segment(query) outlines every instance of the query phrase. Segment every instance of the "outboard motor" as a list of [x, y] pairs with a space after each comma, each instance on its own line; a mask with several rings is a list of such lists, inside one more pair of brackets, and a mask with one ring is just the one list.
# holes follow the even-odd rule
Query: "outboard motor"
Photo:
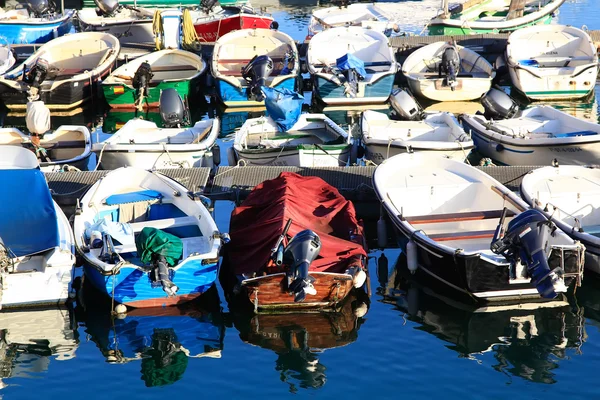
[[189, 114], [185, 105], [178, 92], [173, 88], [169, 88], [162, 91], [160, 95], [159, 106], [159, 110], [162, 122], [162, 126], [165, 128], [178, 128], [189, 123]]
[[210, 13], [219, 2], [218, 0], [201, 0], [200, 3], [200, 7], [206, 14]]
[[503, 119], [512, 118], [519, 110], [517, 103], [507, 94], [501, 90], [492, 88], [481, 97], [481, 103], [484, 108], [484, 117], [489, 120], [496, 119]]
[[33, 66], [26, 73], [24, 69], [23, 81], [32, 87], [39, 88], [43, 82], [46, 78], [49, 70], [49, 64], [47, 60], [40, 58], [38, 58]]
[[319, 254], [321, 247], [321, 242], [319, 236], [311, 230], [307, 229], [302, 231], [295, 235], [285, 248], [283, 252], [283, 262], [287, 267], [288, 287], [289, 291], [294, 293], [294, 302], [303, 302], [308, 294], [315, 295], [316, 291], [313, 285], [314, 279], [309, 274], [309, 267]]
[[248, 82], [247, 95], [248, 100], [254, 100], [259, 102], [265, 99], [260, 87], [265, 85], [266, 80], [270, 75], [274, 68], [273, 60], [267, 55], [253, 56], [251, 61], [242, 69], [242, 77]]
[[168, 233], [155, 228], [145, 227], [135, 239], [136, 248], [138, 256], [143, 263], [151, 263], [149, 274], [150, 280], [154, 283], [161, 285], [165, 293], [169, 296], [174, 296], [179, 288], [171, 281], [171, 269], [183, 255], [183, 244], [180, 238]]
[[457, 85], [457, 75], [460, 70], [461, 61], [458, 50], [455, 46], [450, 46], [445, 49], [443, 54], [441, 63], [439, 65], [439, 76], [445, 75], [444, 84], [450, 87], [453, 92]]
[[345, 94], [349, 97], [353, 98], [357, 96], [359, 89], [358, 82], [364, 80], [367, 74], [364, 66], [364, 62], [353, 54], [348, 53], [336, 59], [336, 67], [341, 72], [341, 76], [338, 76], [338, 78], [345, 88]]
[[96, 13], [98, 16], [113, 17], [120, 6], [118, 0], [94, 0], [96, 6]]
[[557, 292], [566, 290], [562, 277], [564, 271], [559, 266], [551, 271], [548, 259], [550, 255], [549, 239], [554, 233], [557, 227], [538, 210], [530, 209], [519, 214], [509, 223], [505, 233], [503, 224], [508, 210], [504, 208], [501, 218], [490, 247], [493, 252], [502, 255], [513, 264], [519, 262], [525, 265], [528, 273], [531, 278], [531, 283], [535, 286], [542, 297], [551, 299], [557, 297]]
[[402, 89], [398, 88], [393, 90], [390, 96], [390, 102], [394, 110], [400, 118], [405, 120], [414, 121], [421, 120], [423, 117], [423, 110], [413, 97], [406, 91]]
[[153, 75], [150, 64], [147, 62], [142, 62], [138, 68], [135, 73], [132, 81], [132, 85], [136, 90], [136, 105], [141, 106], [144, 97], [148, 96], [148, 87]]
[[39, 18], [45, 15], [55, 12], [56, 7], [53, 1], [45, 0], [27, 0], [27, 8], [30, 14], [34, 14], [34, 17]]

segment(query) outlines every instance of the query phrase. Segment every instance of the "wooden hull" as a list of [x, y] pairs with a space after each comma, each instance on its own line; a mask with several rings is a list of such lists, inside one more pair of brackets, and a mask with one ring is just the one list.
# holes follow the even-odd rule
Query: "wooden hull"
[[350, 292], [353, 286], [352, 281], [352, 277], [348, 274], [339, 273], [311, 272], [309, 275], [316, 279], [313, 285], [317, 292], [315, 296], [307, 296], [305, 302], [299, 303], [294, 302], [294, 297], [287, 289], [287, 279], [285, 273], [280, 273], [249, 279], [242, 281], [242, 290], [241, 295], [247, 297], [248, 301], [253, 305], [256, 312], [263, 312], [287, 310], [316, 309], [332, 308], [343, 301]]

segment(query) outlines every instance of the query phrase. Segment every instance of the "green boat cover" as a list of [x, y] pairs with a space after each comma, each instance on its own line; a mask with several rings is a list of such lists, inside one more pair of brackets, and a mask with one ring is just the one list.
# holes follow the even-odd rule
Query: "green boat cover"
[[176, 265], [181, 258], [183, 253], [183, 244], [180, 238], [158, 229], [150, 227], [145, 227], [135, 239], [136, 247], [138, 255], [141, 261], [145, 263], [152, 263], [152, 256], [155, 254], [164, 256], [168, 264], [172, 266]]

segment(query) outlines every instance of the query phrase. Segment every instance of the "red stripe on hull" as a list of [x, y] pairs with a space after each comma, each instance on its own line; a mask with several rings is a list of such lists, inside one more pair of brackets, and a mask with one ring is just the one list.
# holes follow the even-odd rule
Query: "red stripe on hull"
[[273, 22], [273, 18], [259, 15], [243, 14], [245, 15], [236, 15], [218, 20], [213, 20], [206, 22], [199, 22], [194, 25], [196, 32], [201, 39], [208, 42], [215, 42], [222, 36], [233, 31], [243, 29], [262, 28], [269, 29], [272, 22]]
[[201, 295], [200, 293], [184, 295], [180, 296], [150, 299], [146, 300], [135, 301], [122, 303], [128, 307], [138, 308], [159, 307], [164, 307], [173, 306], [185, 303], [191, 301], [195, 299]]

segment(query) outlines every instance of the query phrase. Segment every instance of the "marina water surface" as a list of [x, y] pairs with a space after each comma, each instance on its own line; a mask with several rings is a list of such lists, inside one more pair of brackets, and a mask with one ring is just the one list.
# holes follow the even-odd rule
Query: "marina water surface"
[[[219, 285], [205, 294], [199, 303], [184, 309], [134, 310], [123, 319], [110, 318], [110, 304], [93, 300], [95, 293], [88, 291], [74, 309], [56, 309], [27, 312], [3, 312], [0, 316], [0, 399], [65, 398], [153, 399], [178, 398], [282, 398], [288, 396], [334, 398], [430, 398], [521, 399], [598, 398], [597, 378], [600, 367], [600, 280], [590, 275], [568, 300], [545, 308], [475, 309], [429, 293], [396, 270], [404, 260], [397, 248], [370, 251], [371, 298], [351, 298], [338, 313], [255, 316], [230, 312]], [[280, 29], [298, 40], [304, 39], [310, 14], [317, 4], [300, 0], [287, 0], [278, 4], [256, 2], [255, 6], [266, 5], [281, 25]], [[557, 19], [560, 23], [600, 30], [600, 10], [596, 0], [566, 0]], [[595, 96], [589, 101], [554, 105], [578, 116], [598, 121], [598, 103]], [[231, 142], [227, 136], [248, 117], [247, 111], [223, 116], [222, 155]], [[215, 210], [215, 220], [222, 231], [227, 231], [233, 203], [218, 200]], [[111, 131], [133, 115], [107, 115], [103, 122], [104, 130]], [[330, 113], [333, 119], [350, 121], [345, 111]], [[70, 117], [74, 120], [95, 118], [94, 112]]]

